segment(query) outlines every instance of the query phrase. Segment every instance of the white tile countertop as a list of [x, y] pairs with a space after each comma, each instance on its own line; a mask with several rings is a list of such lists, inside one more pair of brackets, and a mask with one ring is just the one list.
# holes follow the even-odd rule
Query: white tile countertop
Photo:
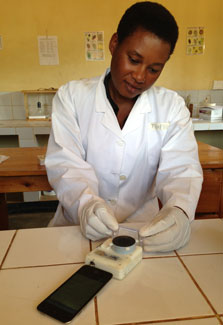
[[[166, 254], [144, 254], [143, 259], [123, 280], [112, 279], [102, 290], [71, 323], [81, 325], [130, 325], [137, 324], [208, 325], [223, 324], [223, 219], [207, 219], [205, 220], [195, 220], [192, 224], [192, 232], [191, 239], [188, 245], [178, 251]], [[88, 240], [82, 237], [78, 226], [65, 227], [0, 231], [0, 316], [1, 324], [7, 325], [18, 324], [46, 325], [59, 323], [53, 319], [43, 315], [36, 310], [36, 306], [53, 290], [79, 268], [84, 262], [86, 254], [95, 246]]]
[[51, 127], [51, 121], [49, 120], [0, 120], [0, 128], [12, 128], [29, 127]]

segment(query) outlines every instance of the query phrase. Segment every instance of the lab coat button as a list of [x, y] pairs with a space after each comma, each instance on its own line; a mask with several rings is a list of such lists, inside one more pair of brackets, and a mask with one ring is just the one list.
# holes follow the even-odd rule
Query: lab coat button
[[118, 145], [123, 147], [125, 144], [125, 142], [121, 140], [119, 141], [117, 141], [117, 143]]
[[120, 175], [120, 180], [126, 180], [127, 177], [124, 175]]

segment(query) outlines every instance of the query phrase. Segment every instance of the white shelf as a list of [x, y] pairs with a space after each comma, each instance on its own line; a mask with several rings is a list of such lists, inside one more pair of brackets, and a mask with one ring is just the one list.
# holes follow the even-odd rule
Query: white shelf
[[192, 118], [193, 128], [194, 126], [194, 131], [202, 131], [219, 130], [223, 130], [223, 120], [217, 121], [213, 121], [203, 120], [196, 118]]

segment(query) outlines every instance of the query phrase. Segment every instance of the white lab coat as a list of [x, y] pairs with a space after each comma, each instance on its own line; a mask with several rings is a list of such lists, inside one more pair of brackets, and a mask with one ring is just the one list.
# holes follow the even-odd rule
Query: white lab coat
[[185, 106], [184, 100], [173, 91], [158, 87], [152, 87], [140, 95], [130, 113], [122, 130], [107, 98], [103, 81], [105, 74], [99, 78], [96, 78], [70, 82], [60, 88], [53, 99], [52, 129], [48, 144], [47, 155], [45, 160], [49, 182], [55, 191], [59, 200], [58, 208], [49, 225], [53, 226], [79, 224], [78, 216], [84, 204], [90, 200], [100, 198], [106, 201], [112, 208], [118, 221], [143, 222], [148, 221], [156, 215], [159, 210], [157, 196], [164, 206], [179, 206], [185, 211], [191, 220], [193, 219], [201, 188], [202, 180], [202, 170], [199, 162], [196, 143], [188, 110]]

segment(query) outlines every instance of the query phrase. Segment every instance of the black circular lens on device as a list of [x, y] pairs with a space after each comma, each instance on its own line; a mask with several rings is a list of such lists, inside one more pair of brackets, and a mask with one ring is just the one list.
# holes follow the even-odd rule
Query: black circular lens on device
[[122, 247], [127, 247], [131, 246], [135, 244], [135, 239], [133, 237], [127, 236], [118, 236], [114, 238], [113, 237], [112, 243], [117, 246]]

